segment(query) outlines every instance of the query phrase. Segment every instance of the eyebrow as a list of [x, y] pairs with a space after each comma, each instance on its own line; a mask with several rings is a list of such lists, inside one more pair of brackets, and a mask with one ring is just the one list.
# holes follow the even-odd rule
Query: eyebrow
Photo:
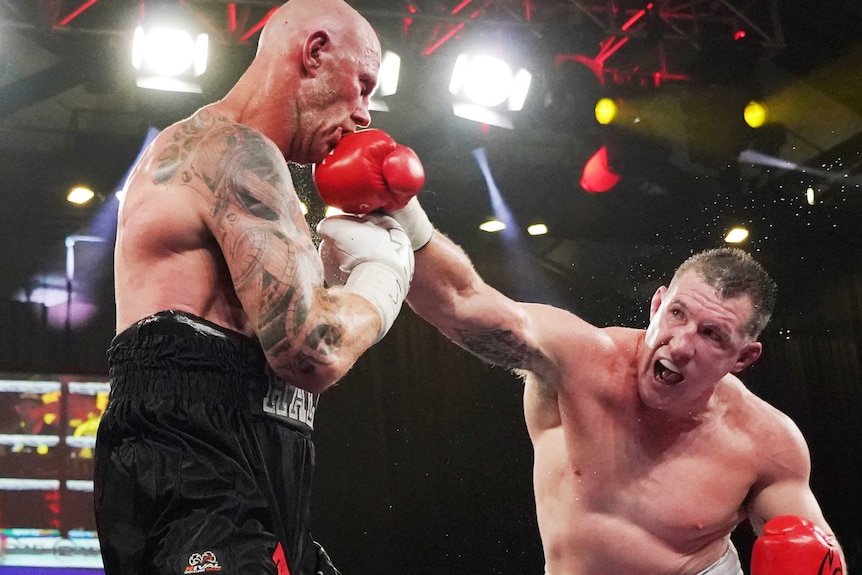
[[730, 340], [730, 332], [722, 326], [711, 322], [707, 322], [702, 324], [704, 326], [709, 327], [713, 329], [718, 333], [720, 337], [726, 340]]
[[[699, 326], [705, 326], [709, 327], [713, 329], [717, 332], [725, 339], [730, 339], [732, 332], [722, 325], [718, 323], [713, 322], [699, 322]], [[671, 301], [671, 305], [676, 305], [686, 311], [688, 310], [688, 306], [680, 299], [675, 299]]]

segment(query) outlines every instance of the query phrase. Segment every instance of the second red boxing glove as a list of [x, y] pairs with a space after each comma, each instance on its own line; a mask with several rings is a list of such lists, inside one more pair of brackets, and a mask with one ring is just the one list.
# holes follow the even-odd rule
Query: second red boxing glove
[[419, 193], [425, 181], [424, 169], [418, 157], [412, 149], [398, 144], [385, 132], [375, 129], [366, 129], [343, 136], [329, 155], [314, 167], [313, 176], [319, 194], [326, 204], [354, 214], [363, 214], [376, 210], [394, 211], [403, 208], [410, 199]]
[[756, 539], [752, 550], [751, 563], [751, 575], [841, 575], [843, 571], [841, 557], [832, 538], [815, 524], [801, 517], [785, 515], [775, 517], [765, 524], [762, 535]]

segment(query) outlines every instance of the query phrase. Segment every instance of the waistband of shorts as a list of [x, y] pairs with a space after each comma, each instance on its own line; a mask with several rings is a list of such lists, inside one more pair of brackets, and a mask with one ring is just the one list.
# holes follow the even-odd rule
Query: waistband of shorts
[[[730, 542], [727, 549], [720, 559], [706, 569], [696, 575], [743, 575], [738, 553], [732, 542]], [[550, 575], [548, 571], [547, 565], [544, 565], [544, 575]]]
[[186, 312], [174, 310], [163, 310], [140, 320], [116, 335], [111, 342], [111, 346], [142, 337], [157, 335], [170, 335], [190, 337], [202, 337], [207, 336], [234, 341], [241, 345], [257, 346], [256, 340], [247, 336], [214, 323], [202, 317]]
[[312, 431], [318, 396], [295, 387], [277, 377], [268, 366], [262, 349], [256, 340], [187, 313], [167, 310], [145, 318], [116, 336], [108, 352], [112, 401], [139, 400], [158, 403], [165, 400], [185, 405], [195, 405], [201, 402], [242, 408], [251, 413], [260, 414], [307, 434]]
[[259, 388], [265, 393], [268, 377], [266, 360], [260, 345], [253, 339], [188, 313], [166, 310], [142, 319], [117, 335], [112, 341], [108, 354], [110, 373], [113, 384], [128, 393], [163, 393], [188, 395], [189, 399], [204, 397], [234, 401], [236, 391], [245, 394]]
[[721, 558], [712, 565], [697, 575], [743, 575], [743, 573], [738, 553], [732, 542], [729, 542], [727, 549]]

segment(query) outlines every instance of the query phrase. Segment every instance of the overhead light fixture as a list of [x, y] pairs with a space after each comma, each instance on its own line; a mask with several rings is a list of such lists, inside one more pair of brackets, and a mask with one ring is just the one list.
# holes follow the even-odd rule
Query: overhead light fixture
[[584, 191], [592, 193], [603, 193], [613, 188], [620, 181], [621, 176], [613, 171], [610, 165], [607, 146], [601, 146], [585, 163], [581, 178], [579, 183]]
[[490, 219], [480, 224], [479, 229], [486, 232], [493, 233], [499, 232], [506, 229], [506, 224], [496, 219]]
[[509, 64], [498, 58], [481, 54], [476, 55], [464, 53], [456, 59], [449, 85], [449, 92], [457, 98], [453, 105], [453, 111], [456, 116], [486, 124], [511, 129], [513, 125], [509, 113], [521, 111], [525, 104], [532, 80], [532, 74], [523, 68], [513, 71]]
[[828, 184], [817, 184], [819, 185], [808, 186], [806, 190], [806, 200], [809, 206], [814, 206], [818, 204], [822, 204], [827, 200], [831, 193], [832, 187]]
[[765, 104], [755, 100], [751, 100], [745, 107], [743, 113], [744, 120], [748, 126], [755, 129], [763, 126], [768, 121], [768, 110]]
[[598, 123], [604, 125], [610, 124], [617, 117], [619, 110], [618, 104], [613, 99], [605, 97], [597, 101], [595, 108], [595, 116]]
[[378, 75], [378, 83], [370, 98], [369, 109], [375, 111], [389, 111], [388, 103], [381, 99], [395, 94], [397, 91], [400, 73], [401, 59], [397, 53], [387, 50], [383, 55]]
[[532, 236], [544, 235], [548, 233], [548, 229], [546, 225], [542, 223], [537, 223], [531, 225], [527, 227], [527, 233]]
[[745, 227], [741, 226], [737, 226], [730, 229], [727, 233], [724, 239], [725, 243], [738, 244], [743, 242], [749, 237], [749, 231]]
[[135, 28], [132, 52], [132, 65], [138, 72], [136, 83], [138, 87], [150, 89], [180, 92], [201, 93], [202, 88], [196, 79], [206, 71], [209, 43], [207, 34], [201, 33], [195, 35], [187, 30], [164, 26], [146, 26], [142, 25]]
[[79, 205], [83, 205], [92, 200], [95, 196], [95, 192], [87, 186], [76, 186], [71, 189], [67, 195], [67, 201], [73, 204]]

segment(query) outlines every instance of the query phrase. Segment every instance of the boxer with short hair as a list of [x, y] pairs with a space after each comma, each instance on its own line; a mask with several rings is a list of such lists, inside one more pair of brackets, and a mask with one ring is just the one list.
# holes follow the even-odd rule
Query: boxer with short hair
[[[96, 520], [106, 575], [162, 575], [186, 573], [332, 575], [339, 573], [309, 534], [310, 490], [315, 451], [311, 438], [319, 393], [340, 379], [369, 347], [385, 335], [400, 310], [412, 275], [413, 255], [409, 240], [394, 220], [345, 221], [331, 230], [326, 268], [314, 245], [285, 160], [301, 163], [321, 162], [342, 136], [370, 123], [368, 106], [380, 65], [380, 44], [370, 24], [342, 0], [291, 0], [274, 11], [262, 31], [255, 60], [225, 97], [162, 131], [144, 153], [130, 175], [120, 212], [115, 257], [117, 332], [109, 352], [111, 395], [97, 435], [95, 470]], [[325, 287], [327, 269], [345, 286]], [[414, 195], [422, 183], [413, 182]]]
[[[756, 339], [771, 317], [777, 288], [763, 267], [742, 249], [720, 248], [695, 254], [680, 265], [668, 285], [659, 287], [651, 299], [649, 325], [644, 329], [594, 326], [568, 311], [547, 305], [514, 301], [482, 281], [463, 250], [434, 229], [415, 197], [402, 208], [389, 210], [407, 234], [415, 251], [415, 273], [407, 299], [409, 306], [457, 344], [488, 363], [510, 369], [524, 380], [524, 415], [534, 450], [534, 488], [538, 523], [548, 575], [741, 575], [742, 569], [730, 535], [746, 519], [757, 532], [752, 575], [836, 575], [842, 572], [843, 555], [809, 485], [811, 461], [801, 431], [787, 416], [749, 391], [736, 375], [758, 359], [763, 345]], [[392, 193], [368, 167], [361, 153], [341, 154], [341, 146], [353, 150], [352, 135], [345, 137], [314, 174], [322, 197], [339, 199], [354, 192], [324, 178], [326, 169], [354, 169], [372, 183], [360, 189], [368, 198], [351, 198], [353, 204], [385, 206]]]

